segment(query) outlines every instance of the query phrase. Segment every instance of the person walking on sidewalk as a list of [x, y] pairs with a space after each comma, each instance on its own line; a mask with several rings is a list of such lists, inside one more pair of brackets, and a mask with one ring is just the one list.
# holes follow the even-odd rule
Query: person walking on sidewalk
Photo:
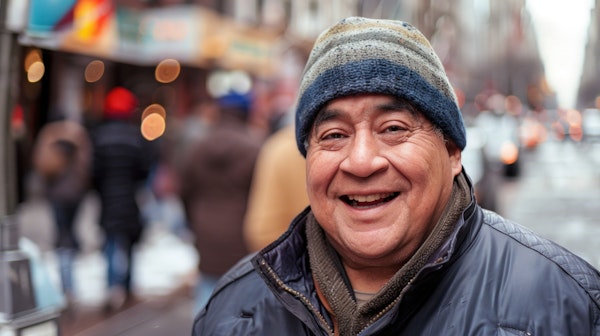
[[243, 237], [243, 225], [255, 163], [263, 139], [254, 135], [249, 128], [247, 121], [251, 108], [252, 99], [250, 93], [238, 93], [233, 91], [218, 98], [219, 113], [216, 122], [207, 129], [205, 134], [189, 146], [190, 150], [182, 167], [180, 189], [180, 194], [191, 230], [195, 238], [195, 243], [199, 256], [199, 275], [195, 291], [195, 312], [199, 311], [203, 306], [212, 292], [217, 281], [226, 271], [248, 253]]
[[277, 241], [239, 263], [222, 277], [205, 308], [195, 319], [193, 335], [600, 335], [600, 273], [581, 258], [524, 227], [480, 207], [476, 202], [473, 185], [461, 162], [461, 154], [466, 145], [466, 131], [453, 88], [441, 62], [428, 41], [416, 28], [405, 22], [351, 17], [343, 20], [321, 34], [315, 43], [304, 71], [296, 111], [296, 141], [298, 149], [306, 158], [306, 184], [310, 205], [295, 218], [290, 227]]
[[53, 214], [55, 226], [55, 245], [59, 263], [61, 284], [68, 304], [71, 304], [74, 299], [75, 285], [73, 277], [73, 267], [76, 256], [80, 248], [79, 240], [76, 234], [76, 220], [80, 206], [89, 189], [90, 169], [92, 148], [88, 133], [84, 126], [77, 121], [66, 119], [52, 121], [43, 126], [36, 140], [33, 156], [33, 165], [36, 173], [42, 178], [44, 194], [50, 205]]
[[141, 134], [139, 125], [132, 120], [138, 104], [137, 99], [129, 89], [117, 86], [107, 94], [104, 104], [104, 119], [93, 131], [94, 158], [93, 163], [93, 186], [97, 190], [101, 204], [100, 213], [100, 225], [105, 235], [104, 251], [107, 262], [107, 279], [109, 291], [106, 309], [119, 309], [132, 295], [132, 287], [133, 249], [141, 237], [144, 227], [140, 210], [137, 203], [136, 194], [147, 178], [154, 158], [154, 150]]

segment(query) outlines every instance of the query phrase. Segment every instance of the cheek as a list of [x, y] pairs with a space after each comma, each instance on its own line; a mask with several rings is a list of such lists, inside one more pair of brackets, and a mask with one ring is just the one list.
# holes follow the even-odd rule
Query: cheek
[[318, 152], [319, 153], [308, 153], [306, 160], [307, 191], [309, 195], [309, 198], [313, 199], [317, 197], [322, 197], [326, 195], [327, 189], [336, 174], [338, 165], [335, 157]]
[[306, 174], [307, 188], [309, 193], [322, 186], [326, 177], [326, 173], [328, 163], [325, 158], [319, 158], [319, 155], [307, 155], [306, 162]]
[[434, 171], [439, 163], [435, 164], [423, 152], [419, 147], [408, 147], [408, 146], [400, 150], [390, 151], [387, 156], [388, 161], [392, 163], [394, 169], [407, 179], [413, 183], [427, 183], [431, 178], [432, 169]]

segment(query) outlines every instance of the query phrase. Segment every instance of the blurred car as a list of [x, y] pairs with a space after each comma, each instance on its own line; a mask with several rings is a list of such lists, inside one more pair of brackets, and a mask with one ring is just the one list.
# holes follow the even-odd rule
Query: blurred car
[[585, 109], [582, 114], [582, 125], [583, 141], [589, 142], [594, 141], [600, 141], [600, 109]]
[[495, 211], [497, 211], [497, 194], [498, 176], [497, 172], [491, 169], [491, 165], [485, 153], [485, 136], [479, 127], [472, 125], [466, 125], [467, 146], [462, 153], [462, 163], [466, 172], [471, 179], [474, 187], [477, 203], [484, 208]]
[[474, 123], [480, 130], [483, 141], [484, 154], [490, 165], [490, 169], [499, 171], [503, 176], [510, 177], [517, 177], [520, 173], [520, 158], [521, 146], [518, 121], [515, 116], [505, 112], [496, 110], [497, 111], [483, 111], [475, 118]]
[[559, 109], [555, 110], [550, 110], [550, 116], [552, 121], [551, 128], [555, 137], [560, 141], [565, 141], [569, 140], [578, 142], [582, 140], [583, 135], [582, 126], [582, 114], [578, 110], [572, 109]]
[[533, 149], [545, 141], [547, 137], [547, 131], [544, 125], [539, 121], [535, 118], [528, 116], [523, 119], [519, 128], [519, 132], [520, 142], [525, 149]]

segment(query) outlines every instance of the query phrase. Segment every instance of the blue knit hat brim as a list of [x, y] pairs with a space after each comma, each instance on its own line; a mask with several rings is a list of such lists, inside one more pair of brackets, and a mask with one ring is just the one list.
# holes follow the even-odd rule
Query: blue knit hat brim
[[372, 93], [381, 94], [387, 94], [407, 100], [413, 105], [431, 122], [438, 127], [462, 149], [466, 146], [465, 131], [461, 114], [455, 102], [450, 99], [424, 79], [417, 73], [406, 67], [383, 59], [370, 59], [361, 61], [347, 63], [327, 70], [320, 74], [303, 93], [298, 102], [296, 117], [296, 135], [297, 145], [302, 155], [306, 156], [305, 141], [310, 132], [310, 128], [319, 110], [328, 102], [336, 98], [347, 96]]

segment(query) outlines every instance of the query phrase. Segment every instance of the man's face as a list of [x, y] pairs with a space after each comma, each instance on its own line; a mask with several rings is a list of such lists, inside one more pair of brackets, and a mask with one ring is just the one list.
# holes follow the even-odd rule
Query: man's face
[[405, 105], [389, 95], [361, 95], [336, 99], [328, 103], [318, 115], [309, 138], [307, 153], [307, 190], [314, 215], [325, 231], [329, 239], [347, 265], [352, 264], [356, 267], [396, 266], [405, 262], [422, 243], [438, 220], [450, 196], [454, 177], [461, 172], [460, 150], [450, 142], [446, 143], [434, 129], [433, 125], [418, 113], [410, 112]]

